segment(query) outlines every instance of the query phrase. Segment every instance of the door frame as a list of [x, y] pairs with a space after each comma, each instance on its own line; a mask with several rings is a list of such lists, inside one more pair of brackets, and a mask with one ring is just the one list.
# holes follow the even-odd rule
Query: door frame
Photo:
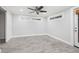
[[4, 39], [1, 40], [1, 43], [5, 43], [6, 41], [6, 10], [5, 10], [1, 7], [0, 6], [0, 11], [4, 13]]

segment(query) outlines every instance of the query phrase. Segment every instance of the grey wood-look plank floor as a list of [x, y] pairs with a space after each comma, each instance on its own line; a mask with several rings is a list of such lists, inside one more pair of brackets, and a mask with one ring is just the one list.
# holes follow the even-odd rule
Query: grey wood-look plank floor
[[2, 53], [78, 53], [79, 52], [79, 48], [74, 47], [60, 41], [50, 37], [46, 35], [41, 35], [43, 36], [31, 36], [25, 37], [13, 38], [10, 40], [8, 40], [10, 41], [4, 44], [0, 44], [0, 48], [2, 49]]

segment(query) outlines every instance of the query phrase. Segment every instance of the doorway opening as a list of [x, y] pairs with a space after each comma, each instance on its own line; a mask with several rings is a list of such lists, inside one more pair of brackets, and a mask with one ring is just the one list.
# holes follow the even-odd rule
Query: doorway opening
[[74, 41], [75, 44], [74, 45], [79, 48], [79, 8], [75, 8], [74, 11], [74, 17], [75, 15], [74, 20], [74, 28], [75, 40], [74, 39], [75, 43]]
[[2, 8], [0, 6], [0, 43], [5, 43], [6, 42], [5, 33], [5, 21], [6, 17], [5, 19], [6, 13], [6, 11]]

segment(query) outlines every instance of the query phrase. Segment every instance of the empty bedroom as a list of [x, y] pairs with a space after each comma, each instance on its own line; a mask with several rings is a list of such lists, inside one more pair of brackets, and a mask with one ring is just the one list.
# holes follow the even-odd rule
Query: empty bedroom
[[79, 7], [71, 6], [0, 6], [0, 53], [79, 53], [79, 40], [78, 36], [79, 32], [78, 34], [79, 28], [78, 29], [79, 22], [78, 24], [79, 16]]

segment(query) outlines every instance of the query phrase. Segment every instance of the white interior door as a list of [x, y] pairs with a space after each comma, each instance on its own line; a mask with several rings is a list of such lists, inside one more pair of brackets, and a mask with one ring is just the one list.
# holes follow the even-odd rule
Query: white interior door
[[75, 24], [74, 28], [75, 36], [75, 46], [79, 47], [79, 15], [77, 14], [75, 14]]

